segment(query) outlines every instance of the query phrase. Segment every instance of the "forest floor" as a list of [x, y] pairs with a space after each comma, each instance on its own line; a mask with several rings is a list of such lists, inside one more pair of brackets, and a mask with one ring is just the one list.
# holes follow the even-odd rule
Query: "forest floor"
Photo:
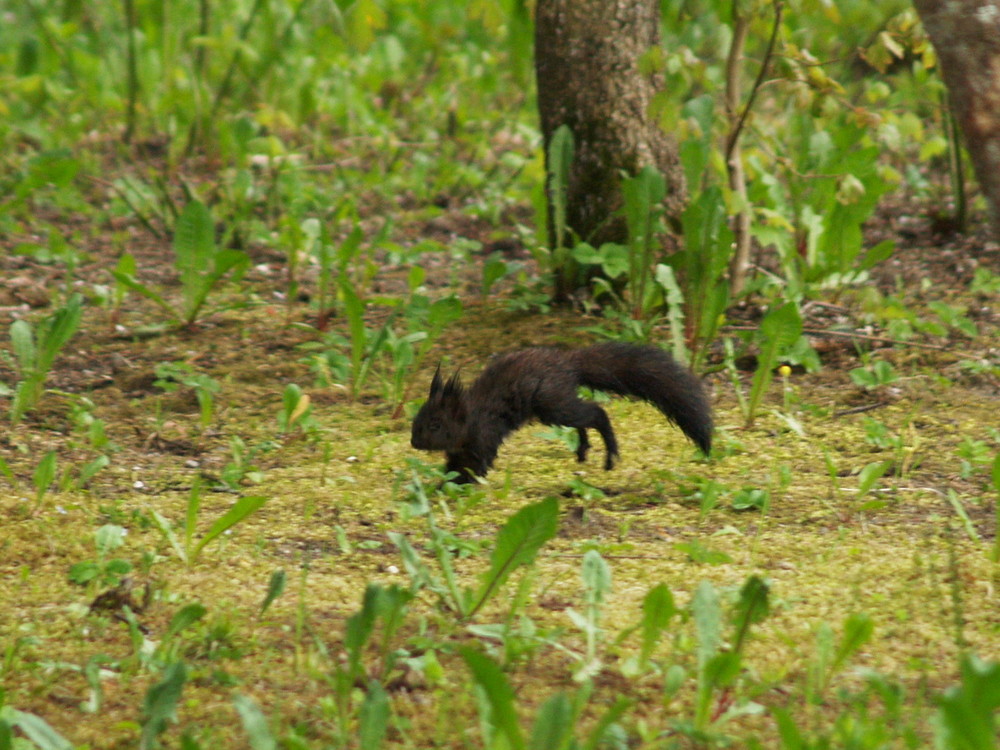
[[[713, 350], [706, 379], [716, 416], [716, 449], [707, 461], [649, 405], [616, 400], [608, 404], [624, 460], [607, 474], [597, 454], [580, 467], [564, 442], [539, 426], [521, 430], [505, 445], [485, 486], [435, 503], [437, 523], [468, 545], [454, 561], [462, 581], [476, 580], [498, 526], [518, 508], [552, 495], [561, 499], [561, 526], [512, 600], [493, 601], [471, 624], [501, 622], [513, 608], [541, 635], [523, 638], [522, 652], [483, 638], [506, 664], [526, 722], [549, 694], [572, 687], [587, 641], [568, 610], [585, 611], [579, 568], [585, 550], [596, 548], [610, 565], [614, 586], [600, 608], [600, 656], [589, 717], [624, 694], [653, 737], [693, 710], [693, 682], [671, 694], [654, 673], [626, 680], [622, 666], [636, 650], [642, 597], [663, 582], [686, 607], [704, 579], [722, 591], [726, 607], [747, 576], [757, 573], [771, 583], [770, 617], [754, 627], [739, 688], [719, 698], [719, 714], [730, 704], [795, 705], [810, 689], [815, 699], [798, 720], [819, 733], [878, 674], [900, 688], [912, 709], [897, 719], [926, 740], [936, 695], [958, 680], [959, 655], [970, 651], [993, 659], [1000, 651], [1000, 569], [990, 558], [997, 516], [989, 466], [1000, 448], [1000, 249], [981, 227], [966, 236], [942, 234], [913, 207], [884, 207], [867, 231], [872, 244], [891, 237], [898, 247], [867, 283], [804, 305], [805, 326], [823, 364], [820, 371], [776, 377], [759, 418], [747, 428], [721, 348]], [[382, 394], [377, 378], [353, 400], [343, 387], [316, 385], [306, 346], [317, 338], [314, 309], [304, 298], [285, 303], [285, 254], [274, 247], [248, 246], [254, 264], [243, 280], [211, 297], [212, 311], [192, 327], [158, 330], [163, 310], [135, 294], [115, 308], [87, 305], [79, 331], [56, 360], [39, 406], [0, 437], [0, 454], [12, 472], [0, 482], [0, 638], [6, 703], [41, 717], [77, 746], [134, 747], [143, 729], [143, 696], [159, 674], [149, 663], [184, 659], [190, 674], [169, 737], [184, 731], [208, 747], [243, 744], [234, 693], [256, 700], [277, 734], [335, 744], [338, 711], [332, 679], [347, 618], [359, 609], [366, 585], [410, 582], [389, 532], [400, 532], [429, 557], [427, 520], [406, 513], [412, 459], [439, 462], [409, 447], [409, 423]], [[477, 707], [453, 647], [476, 637], [425, 589], [396, 639], [406, 655], [386, 678], [395, 718], [389, 741], [414, 748], [475, 746]], [[108, 286], [123, 243], [135, 256], [142, 281], [178, 294], [169, 241], [127, 224], [84, 233], [74, 270], [10, 250], [31, 238], [0, 238], [0, 326], [46, 314], [55, 288]], [[472, 378], [492, 352], [532, 344], [576, 345], [592, 341], [603, 320], [591, 314], [516, 309], [509, 284], [483, 299], [475, 290], [476, 254], [458, 272], [465, 310], [412, 379], [408, 400], [421, 398], [440, 357]], [[454, 204], [432, 218], [396, 221], [397, 242], [465, 238], [529, 264], [530, 254]], [[242, 495], [267, 497], [263, 507], [185, 564], [152, 513], [171, 522], [182, 548], [189, 498], [200, 477], [196, 539]], [[837, 640], [849, 617], [861, 614], [873, 620], [873, 636], [835, 670], [821, 664], [826, 627]], [[195, 388], [164, 383], [157, 366], [180, 361], [217, 382], [213, 414], [202, 425]], [[689, 620], [656, 653], [694, 673], [697, 656]], [[311, 413], [298, 429], [281, 430], [282, 394], [294, 382], [310, 396]], [[775, 746], [777, 733], [767, 715], [747, 709], [724, 729]], [[455, 282], [455, 259], [425, 264], [431, 289]], [[891, 375], [865, 388], [849, 372], [878, 361], [891, 364]], [[94, 532], [110, 523], [128, 530], [120, 548], [97, 551]], [[56, 451], [55, 483], [41, 495], [32, 479], [47, 452]], [[724, 336], [755, 325], [760, 310], [749, 304], [733, 311]], [[407, 270], [383, 265], [372, 282], [382, 293], [399, 288]], [[103, 452], [111, 462], [81, 489], [73, 484], [79, 470]], [[288, 589], [261, 613], [271, 575], [285, 570]], [[103, 572], [84, 586], [69, 579], [72, 566], [91, 561]], [[132, 592], [116, 588], [110, 557], [128, 562]], [[904, 317], [916, 326], [905, 342], [887, 332], [886, 321]], [[885, 475], [859, 492], [859, 472], [882, 461]], [[186, 628], [174, 618], [192, 602], [207, 610]], [[0, 363], [0, 378], [13, 389], [18, 375], [9, 358]], [[768, 493], [764, 508], [739, 506], [756, 489]], [[714, 509], [700, 507], [711, 479], [721, 501]], [[739, 359], [741, 388], [749, 385], [754, 358]], [[93, 422], [102, 422], [108, 443], [94, 447]], [[445, 666], [438, 673], [426, 668], [428, 652]], [[135, 628], [123, 612], [125, 603], [135, 610]]]

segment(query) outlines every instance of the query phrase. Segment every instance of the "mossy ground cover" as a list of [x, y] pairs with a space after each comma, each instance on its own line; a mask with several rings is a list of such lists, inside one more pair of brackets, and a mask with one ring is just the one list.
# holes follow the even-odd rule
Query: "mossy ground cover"
[[[779, 744], [770, 708], [787, 707], [805, 731], [830, 734], [849, 719], [864, 727], [886, 708], [870, 686], [880, 680], [902, 695], [904, 708], [883, 731], [893, 742], [930, 742], [937, 695], [956, 682], [960, 654], [995, 655], [999, 641], [996, 564], [988, 557], [996, 530], [987, 461], [996, 451], [996, 375], [958, 367], [966, 355], [986, 360], [997, 350], [996, 316], [983, 298], [955, 285], [948, 299], [982, 311], [977, 338], [934, 338], [933, 347], [877, 344], [877, 356], [893, 363], [899, 379], [869, 392], [847, 377], [871, 345], [844, 340], [829, 350], [824, 370], [776, 378], [760, 418], [746, 428], [728, 374], [708, 376], [718, 428], [713, 458], [700, 461], [692, 447], [648, 405], [618, 400], [606, 404], [621, 441], [623, 460], [612, 472], [601, 471], [599, 454], [580, 467], [566, 443], [541, 426], [525, 427], [506, 444], [487, 483], [463, 495], [431, 495], [437, 524], [464, 541], [454, 566], [461, 581], [473, 581], [484, 569], [496, 531], [517, 509], [550, 495], [560, 498], [559, 531], [529, 568], [470, 622], [461, 621], [426, 590], [419, 592], [387, 649], [405, 655], [383, 674], [385, 650], [371, 643], [365, 654], [365, 673], [379, 676], [391, 699], [390, 746], [479, 746], [481, 706], [456, 648], [475, 643], [505, 664], [526, 727], [547, 697], [576, 687], [586, 638], [567, 613], [584, 609], [580, 568], [585, 550], [596, 549], [611, 568], [612, 589], [599, 608], [598, 665], [587, 680], [593, 692], [582, 719], [586, 727], [620, 696], [632, 701], [622, 726], [651, 746], [694, 742], [675, 727], [693, 714], [698, 642], [690, 615], [675, 620], [653, 655], [653, 666], [635, 675], [623, 667], [636, 654], [643, 596], [657, 584], [666, 584], [683, 610], [704, 580], [721, 592], [724, 612], [747, 577], [755, 573], [770, 583], [770, 615], [752, 630], [740, 676], [712, 701], [718, 719], [734, 707], [756, 706], [717, 730], [739, 741]], [[164, 741], [239, 746], [249, 741], [232, 696], [248, 696], [261, 708], [274, 735], [320, 746], [355, 744], [363, 681], [349, 690], [347, 724], [337, 710], [332, 674], [344, 658], [344, 629], [369, 583], [411, 585], [389, 532], [403, 533], [430, 562], [427, 519], [406, 513], [407, 485], [415, 458], [433, 466], [438, 457], [413, 453], [407, 424], [373, 387], [352, 401], [341, 387], [315, 387], [297, 345], [306, 335], [277, 321], [279, 308], [263, 304], [209, 316], [197, 327], [137, 339], [114, 329], [105, 311], [88, 309], [81, 331], [59, 360], [49, 383], [65, 394], [87, 395], [113, 446], [112, 463], [81, 490], [64, 481], [92, 452], [72, 413], [73, 396], [47, 393], [37, 410], [5, 434], [3, 455], [12, 472], [0, 502], [4, 595], [0, 614], [5, 702], [43, 718], [76, 746], [134, 747], [144, 721], [144, 698], [165, 663], [184, 661], [189, 674]], [[473, 373], [490, 352], [523, 344], [583, 342], [596, 319], [512, 312], [500, 296], [474, 305], [435, 352]], [[196, 477], [203, 488], [195, 540], [243, 494], [267, 497], [263, 507], [184, 564], [152, 518], [153, 510], [181, 529]], [[94, 532], [108, 523], [127, 529], [123, 545], [107, 555], [131, 563], [133, 627], [117, 603], [106, 609], [92, 606], [118, 579], [71, 583], [71, 566], [97, 557]], [[193, 391], [154, 387], [157, 362], [189, 361], [220, 383], [211, 424], [201, 427]], [[837, 640], [849, 617], [870, 617], [873, 633], [834, 673], [824, 664], [823, 638]], [[278, 427], [282, 389], [294, 381], [311, 397], [310, 423], [282, 433]], [[236, 436], [253, 451], [249, 473], [226, 491], [217, 491]], [[57, 480], [37, 503], [31, 473], [45, 451], [57, 451]], [[859, 470], [881, 460], [891, 465], [866, 495], [858, 494]], [[202, 618], [173, 633], [171, 619], [191, 603], [205, 607]], [[269, 579], [279, 569], [287, 575], [284, 592], [261, 614]], [[733, 508], [741, 490], [767, 492], [764, 507]], [[512, 627], [505, 643], [468, 627], [505, 622]], [[422, 397], [432, 369], [414, 374], [412, 396]], [[708, 480], [718, 485], [718, 506], [701, 507]], [[683, 668], [688, 678], [667, 689], [670, 666]], [[141, 321], [142, 303], [133, 300], [129, 313]]]
[[[742, 145], [754, 222], [754, 278], [745, 294], [697, 324], [710, 340], [703, 365], [718, 429], [707, 461], [648, 404], [609, 400], [623, 461], [605, 473], [599, 444], [581, 466], [562, 432], [530, 425], [509, 439], [484, 485], [438, 493], [440, 457], [411, 450], [408, 425], [440, 360], [470, 380], [494, 352], [536, 344], [571, 346], [643, 334], [665, 349], [685, 340], [679, 307], [649, 306], [637, 322], [611, 299], [627, 280], [583, 290], [569, 310], [550, 309], [553, 249], [546, 247], [545, 164], [534, 97], [529, 2], [370, 1], [170, 3], [12, 3], [0, 18], [0, 509], [0, 746], [120, 748], [598, 748], [774, 747], [779, 748], [992, 747], [1000, 640], [996, 457], [1000, 448], [1000, 249], [986, 232], [982, 201], [966, 190], [931, 49], [908, 2], [801, 4], [781, 17], [774, 63], [750, 110]], [[664, 77], [659, 123], [679, 140], [693, 203], [711, 192], [720, 223], [745, 201], [725, 193], [731, 4], [663, 13], [662, 45], [641, 64]], [[817, 368], [799, 348], [749, 420], [745, 400], [757, 367], [762, 316], [787, 302], [799, 311]], [[555, 506], [554, 532], [495, 589], [486, 589], [501, 537], [525, 509], [541, 520]], [[31, 349], [49, 314], [75, 300], [81, 322], [32, 392], [17, 389], [40, 360]], [[755, 11], [740, 80], [756, 80], [774, 21], [773, 4]], [[611, 273], [624, 254], [590, 248], [581, 261]], [[197, 264], [223, 250], [237, 263], [217, 280]], [[730, 250], [724, 234], [687, 222], [720, 254]], [[474, 614], [464, 589], [492, 592]]]

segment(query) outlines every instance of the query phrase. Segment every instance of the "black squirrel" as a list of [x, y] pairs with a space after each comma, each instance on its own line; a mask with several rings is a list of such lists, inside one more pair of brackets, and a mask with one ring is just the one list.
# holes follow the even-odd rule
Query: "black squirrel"
[[526, 348], [495, 356], [467, 390], [456, 373], [445, 382], [438, 367], [431, 384], [429, 398], [417, 413], [412, 426], [411, 445], [419, 450], [444, 450], [447, 458], [446, 471], [458, 472], [457, 483], [468, 483], [487, 474], [505, 437], [533, 418], [545, 424], [575, 427], [579, 436], [577, 459], [583, 463], [590, 446], [586, 430], [591, 427], [600, 433], [606, 448], [604, 468], [610, 471], [619, 455], [617, 442], [606, 411], [595, 403], [578, 398], [578, 386], [639, 398], [654, 405], [707, 455], [712, 442], [712, 414], [701, 380], [658, 347], [612, 342], [571, 350], [543, 347]]

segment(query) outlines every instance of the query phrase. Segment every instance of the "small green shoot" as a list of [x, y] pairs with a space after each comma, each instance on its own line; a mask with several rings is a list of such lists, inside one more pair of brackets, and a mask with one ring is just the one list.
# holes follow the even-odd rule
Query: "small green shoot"
[[267, 718], [257, 703], [244, 695], [235, 695], [232, 702], [238, 713], [244, 730], [247, 734], [252, 750], [276, 750], [278, 745], [271, 732]]
[[55, 450], [50, 450], [43, 457], [37, 465], [33, 474], [33, 484], [35, 488], [35, 513], [40, 508], [44, 498], [50, 488], [56, 477], [57, 454]]
[[622, 667], [623, 674], [627, 677], [636, 677], [650, 670], [653, 653], [674, 616], [680, 614], [670, 590], [665, 584], [661, 583], [649, 590], [642, 601], [642, 618], [640, 623], [641, 635], [641, 645], [638, 653], [627, 658]]
[[852, 369], [849, 373], [852, 381], [858, 386], [867, 390], [876, 390], [898, 381], [898, 376], [890, 362], [883, 360], [878, 360], [861, 367]]
[[995, 501], [995, 516], [994, 541], [991, 553], [991, 559], [994, 564], [1000, 563], [1000, 452], [995, 457], [993, 462], [991, 476], [992, 485], [997, 497]]
[[201, 495], [201, 480], [196, 480], [192, 487], [188, 501], [183, 541], [179, 540], [170, 521], [153, 508], [148, 509], [156, 526], [181, 560], [188, 565], [193, 564], [206, 546], [261, 508], [269, 498], [258, 496], [245, 496], [237, 500], [229, 510], [215, 521], [199, 542], [195, 543], [193, 538], [200, 509]]
[[58, 354], [75, 333], [80, 323], [82, 298], [79, 294], [72, 296], [63, 307], [41, 321], [34, 327], [25, 320], [15, 320], [10, 327], [10, 338], [15, 357], [14, 361], [19, 377], [9, 415], [12, 424], [18, 424], [27, 412], [36, 406], [42, 395], [45, 382]]
[[947, 497], [952, 507], [961, 521], [964, 530], [971, 541], [978, 543], [982, 541], [970, 517], [957, 493], [953, 488], [947, 488]]
[[126, 533], [123, 527], [107, 523], [95, 532], [95, 544], [97, 551], [97, 559], [76, 563], [70, 569], [68, 576], [73, 583], [83, 586], [95, 580], [100, 586], [117, 586], [132, 569], [132, 564], [121, 558], [108, 559], [109, 554], [123, 545]]
[[282, 595], [286, 586], [286, 572], [282, 569], [278, 569], [273, 572], [270, 578], [267, 592], [260, 606], [259, 615], [264, 615], [273, 602]]
[[297, 384], [288, 384], [285, 389], [282, 398], [282, 410], [278, 416], [279, 431], [283, 435], [288, 435], [297, 427], [307, 432], [316, 426], [311, 416], [311, 399]]
[[1000, 710], [1000, 663], [985, 661], [973, 654], [964, 654], [960, 660], [961, 684], [950, 688], [939, 698], [939, 721], [937, 726], [939, 746], [961, 750], [995, 750], [1000, 726], [996, 716]]
[[435, 553], [443, 577], [438, 577], [419, 556], [406, 537], [391, 531], [389, 537], [399, 550], [405, 567], [415, 589], [426, 588], [439, 596], [443, 603], [464, 619], [472, 618], [498, 591], [517, 568], [531, 563], [542, 546], [555, 535], [558, 518], [558, 503], [555, 498], [548, 498], [537, 503], [526, 506], [509, 518], [497, 535], [489, 569], [482, 576], [478, 589], [460, 588], [452, 565], [453, 547], [450, 543], [450, 536], [437, 527], [429, 511], [430, 505], [424, 505], [430, 528], [430, 547]]
[[806, 694], [811, 702], [818, 703], [823, 700], [834, 676], [840, 671], [851, 657], [870, 640], [874, 631], [874, 623], [868, 615], [863, 613], [855, 613], [846, 618], [843, 625], [843, 632], [839, 643], [835, 647], [833, 631], [826, 622], [821, 623], [817, 631], [816, 638], [815, 660], [810, 664]]
[[600, 622], [601, 608], [606, 597], [611, 591], [612, 580], [611, 569], [601, 555], [592, 548], [584, 554], [581, 570], [581, 576], [583, 584], [585, 609], [582, 614], [573, 609], [567, 609], [566, 613], [584, 635], [586, 646], [580, 665], [573, 675], [575, 681], [581, 682], [591, 679], [600, 672], [602, 665], [597, 649], [602, 633]]
[[874, 491], [879, 481], [892, 467], [892, 461], [871, 462], [861, 469], [858, 475], [859, 482], [856, 506], [859, 512], [877, 509], [884, 506], [884, 502], [879, 500], [863, 502], [866, 496]]
[[747, 405], [746, 422], [747, 427], [752, 425], [761, 402], [770, 384], [778, 359], [782, 352], [792, 347], [799, 339], [802, 329], [802, 322], [797, 306], [793, 303], [789, 302], [768, 312], [760, 323], [760, 349], [756, 371], [754, 375]]
[[214, 409], [214, 397], [221, 389], [220, 383], [204, 373], [196, 373], [193, 367], [185, 361], [160, 363], [154, 367], [154, 371], [157, 378], [153, 385], [167, 392], [173, 392], [180, 385], [190, 388], [194, 391], [199, 405], [200, 416], [199, 422], [202, 429], [208, 427], [212, 420]]
[[553, 277], [553, 301], [560, 304], [568, 300], [576, 280], [576, 265], [570, 252], [569, 235], [567, 224], [567, 206], [570, 171], [575, 151], [573, 134], [569, 127], [563, 123], [551, 136], [547, 154], [549, 214], [550, 263], [550, 267]]
[[150, 687], [146, 694], [143, 712], [142, 731], [139, 746], [141, 750], [152, 750], [159, 746], [159, 737], [176, 718], [176, 712], [187, 677], [186, 669], [183, 662], [173, 662], [164, 669], [163, 676], [159, 682]]

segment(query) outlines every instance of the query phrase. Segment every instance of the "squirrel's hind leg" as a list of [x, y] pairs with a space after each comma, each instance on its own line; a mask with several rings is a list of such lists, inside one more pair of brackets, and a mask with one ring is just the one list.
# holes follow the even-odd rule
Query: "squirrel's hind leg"
[[547, 409], [537, 414], [541, 421], [547, 424], [559, 424], [577, 429], [580, 440], [577, 451], [578, 460], [583, 461], [590, 446], [585, 429], [596, 429], [602, 437], [606, 450], [604, 469], [610, 471], [619, 455], [617, 442], [607, 413], [598, 404], [578, 399], [570, 403], [563, 402], [558, 409]]
[[578, 440], [578, 444], [576, 452], [577, 460], [581, 463], [585, 462], [590, 446], [589, 439], [585, 428], [579, 427], [577, 428]]

